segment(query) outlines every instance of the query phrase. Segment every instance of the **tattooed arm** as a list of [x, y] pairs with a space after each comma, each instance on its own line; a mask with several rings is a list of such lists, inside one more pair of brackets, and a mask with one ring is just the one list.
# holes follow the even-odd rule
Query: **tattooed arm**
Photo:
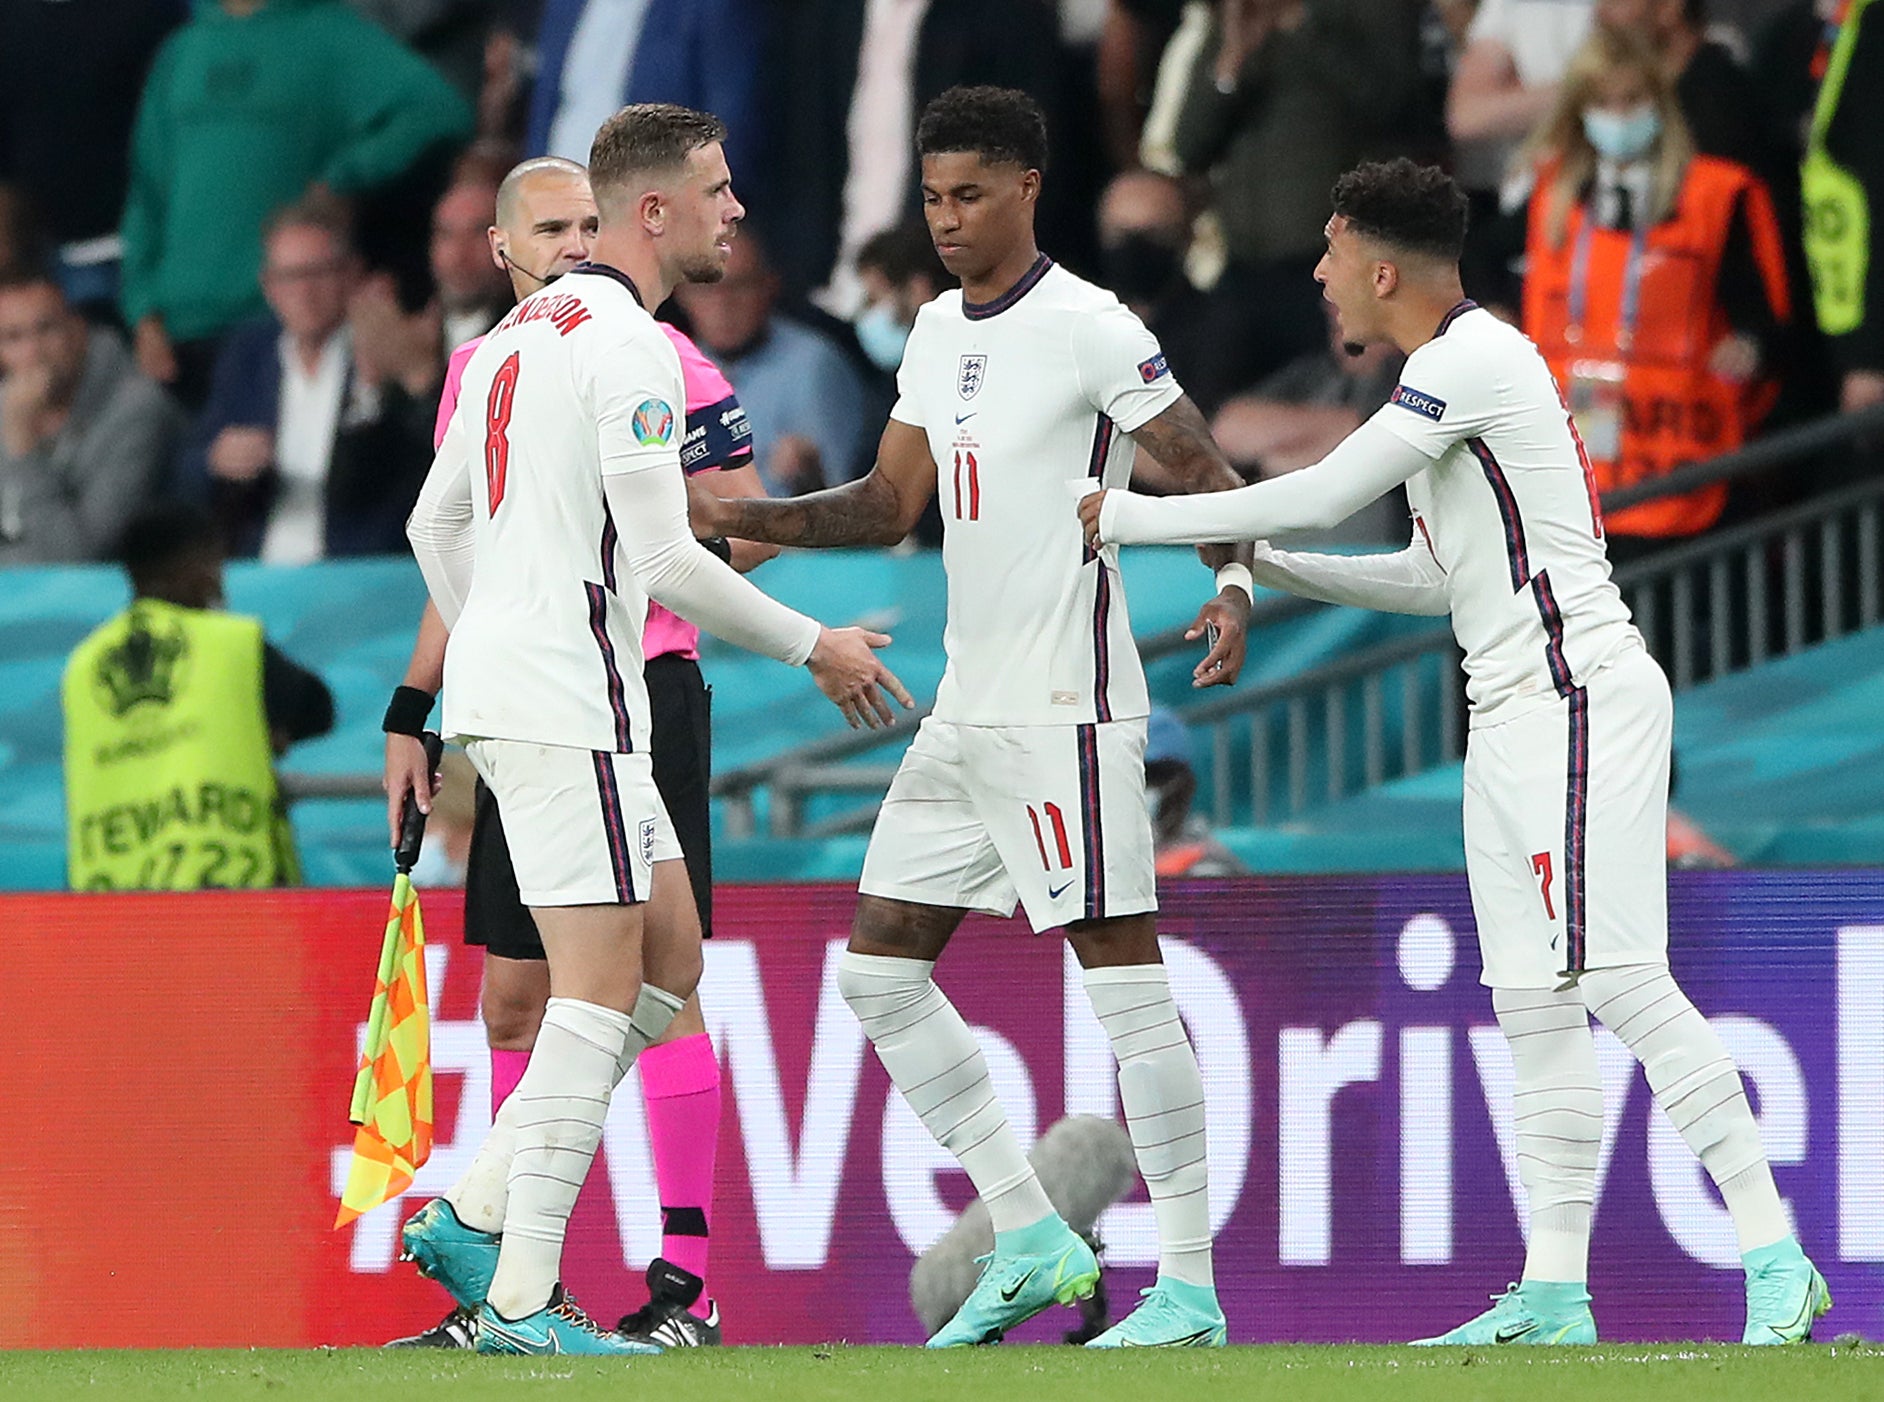
[[[1133, 431], [1132, 438], [1186, 494], [1232, 490], [1244, 485], [1215, 442], [1202, 414], [1188, 396], [1182, 396], [1153, 418]], [[1244, 662], [1250, 594], [1235, 585], [1226, 586], [1202, 608], [1186, 637], [1205, 636], [1208, 628], [1217, 632], [1206, 656], [1194, 670], [1194, 684], [1200, 687], [1233, 684]], [[1232, 563], [1251, 564], [1252, 546], [1246, 543], [1200, 545], [1198, 555], [1213, 571]]]
[[936, 487], [936, 470], [923, 429], [890, 420], [881, 438], [875, 467], [863, 479], [792, 499], [703, 499], [704, 491], [696, 491], [691, 506], [695, 521], [710, 522], [712, 533], [734, 539], [813, 548], [858, 545], [895, 545], [912, 530]]
[[[1132, 437], [1186, 493], [1234, 490], [1245, 485], [1217, 445], [1202, 414], [1188, 396], [1182, 396], [1162, 412], [1132, 432]], [[1234, 561], [1248, 565], [1253, 555], [1250, 544], [1199, 546], [1200, 558], [1214, 570]]]

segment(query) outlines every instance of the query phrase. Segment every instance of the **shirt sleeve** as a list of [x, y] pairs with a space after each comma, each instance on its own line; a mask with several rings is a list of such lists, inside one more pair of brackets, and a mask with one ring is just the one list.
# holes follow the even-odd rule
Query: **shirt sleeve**
[[629, 335], [625, 340], [599, 343], [584, 349], [589, 393], [597, 427], [600, 473], [604, 477], [650, 470], [674, 470], [680, 467], [682, 441], [685, 435], [685, 388], [678, 354], [665, 337]]
[[1466, 38], [1468, 44], [1484, 39], [1493, 40], [1511, 48], [1511, 15], [1506, 0], [1481, 0], [1469, 26]]
[[1442, 338], [1418, 348], [1407, 361], [1388, 401], [1369, 419], [1436, 462], [1453, 445], [1486, 432], [1497, 415], [1498, 397], [1493, 366], [1475, 364], [1453, 344]]
[[1114, 303], [1093, 316], [1081, 318], [1072, 331], [1072, 349], [1080, 386], [1088, 402], [1128, 434], [1143, 425], [1176, 401], [1183, 393], [1155, 337], [1136, 315], [1121, 304]]
[[889, 416], [893, 420], [917, 428], [926, 428], [926, 423], [920, 406], [916, 388], [916, 365], [923, 355], [920, 346], [924, 338], [924, 326], [927, 308], [919, 310], [906, 343], [903, 357], [896, 375], [897, 396]]

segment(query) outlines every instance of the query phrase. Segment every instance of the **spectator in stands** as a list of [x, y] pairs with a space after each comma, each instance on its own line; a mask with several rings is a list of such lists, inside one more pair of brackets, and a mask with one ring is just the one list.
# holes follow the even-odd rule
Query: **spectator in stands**
[[432, 215], [429, 264], [442, 322], [442, 350], [446, 352], [490, 330], [514, 302], [507, 272], [491, 255], [490, 232], [496, 217], [497, 184], [474, 178], [457, 180], [442, 196]]
[[1194, 878], [1242, 874], [1247, 868], [1212, 835], [1208, 822], [1193, 809], [1198, 783], [1191, 761], [1190, 737], [1182, 721], [1171, 711], [1156, 707], [1149, 717], [1144, 765], [1149, 796], [1154, 812], [1154, 865], [1159, 878]]
[[885, 377], [885, 389], [893, 391], [893, 381], [918, 309], [955, 282], [938, 257], [926, 225], [920, 223], [908, 223], [884, 232], [867, 241], [858, 254], [857, 272], [865, 302], [852, 324], [860, 349], [875, 369]]
[[1296, 356], [1316, 349], [1323, 340], [1320, 294], [1311, 274], [1322, 253], [1329, 189], [1338, 175], [1387, 139], [1389, 122], [1401, 113], [1417, 79], [1419, 5], [1412, 0], [1220, 0], [1209, 37], [1198, 55], [1176, 128], [1176, 152], [1185, 172], [1210, 176], [1229, 261], [1213, 292], [1225, 320], [1217, 334], [1240, 354], [1238, 384], [1252, 384]]
[[505, 30], [510, 10], [517, 8], [508, 0], [348, 0], [349, 5], [423, 58], [453, 86], [468, 105], [481, 108], [487, 96], [491, 37]]
[[763, 175], [765, 124], [758, 107], [761, 64], [771, 30], [763, 0], [544, 0], [536, 33], [536, 68], [523, 155], [556, 155], [586, 166], [596, 129], [620, 107], [628, 103], [666, 101], [717, 114], [729, 129], [723, 149], [744, 202], [753, 207]]
[[1550, 111], [1565, 69], [1591, 28], [1593, 0], [1479, 0], [1447, 93], [1446, 126], [1453, 143], [1457, 178], [1471, 199], [1470, 224], [1461, 275], [1468, 295], [1489, 302], [1502, 301], [1508, 277], [1507, 254], [1500, 232], [1501, 195], [1509, 184], [1509, 205], [1520, 205], [1528, 192], [1523, 175], [1517, 172], [1519, 147]]
[[199, 5], [191, 20], [164, 43], [144, 90], [137, 118], [124, 220], [123, 312], [135, 331], [138, 360], [150, 377], [173, 387], [188, 408], [202, 404], [222, 333], [264, 309], [260, 283], [262, 228], [269, 213], [318, 186], [347, 197], [391, 182], [426, 154], [470, 135], [472, 113], [433, 68], [338, 0], [221, 0]]
[[165, 36], [187, 18], [186, 0], [88, 0], [84, 3], [47, 3], [43, 0], [0, 0], [0, 182], [14, 182], [35, 207], [56, 249], [55, 270], [70, 302], [88, 312], [115, 319], [121, 246], [118, 231], [127, 191], [129, 150], [138, 97], [152, 61]]
[[[1667, 73], [1654, 52], [1626, 33], [1601, 28], [1573, 60], [1553, 110], [1533, 142], [1538, 176], [1528, 215], [1522, 322], [1564, 388], [1600, 489], [1607, 490], [1658, 476], [1740, 445], [1773, 402], [1773, 350], [1790, 314], [1780, 230], [1767, 190], [1751, 170], [1695, 153]], [[1693, 535], [1715, 524], [1728, 492], [1718, 485], [1614, 513], [1606, 522], [1613, 556], [1627, 539]]]
[[721, 282], [685, 285], [675, 293], [697, 341], [718, 364], [735, 389], [751, 423], [755, 463], [770, 495], [789, 496], [852, 480], [869, 468], [877, 431], [867, 414], [868, 397], [863, 377], [840, 346], [825, 333], [776, 311], [782, 284], [760, 239], [749, 227], [741, 227]]
[[49, 273], [0, 280], [0, 564], [100, 559], [114, 547], [127, 522], [159, 486], [181, 426], [179, 413], [159, 388], [141, 374], [115, 333], [90, 329]]
[[1807, 216], [1803, 223], [1817, 324], [1829, 342], [1843, 410], [1851, 412], [1884, 403], [1884, 12], [1865, 0], [1799, 0], [1777, 17], [1763, 38], [1756, 70], [1773, 99], [1784, 133], [1800, 158]]
[[38, 271], [46, 261], [41, 248], [43, 240], [24, 194], [16, 187], [0, 182], [0, 276], [11, 277]]
[[[787, 11], [766, 69], [763, 108], [775, 151], [790, 163], [790, 178], [745, 198], [771, 235], [773, 261], [794, 297], [812, 293], [829, 313], [847, 319], [859, 309], [863, 296], [855, 274], [855, 257], [869, 238], [918, 214], [918, 175], [913, 155], [916, 115], [924, 104], [955, 85], [994, 84], [1027, 90], [1052, 117], [1060, 111], [1060, 51], [1057, 14], [1047, 0], [797, 0]], [[1053, 248], [1054, 221], [1069, 218], [1091, 224], [1090, 206], [1070, 208], [1049, 192], [1042, 211], [1044, 244]], [[735, 188], [743, 190], [741, 170], [734, 166]], [[1068, 133], [1069, 123], [1054, 123], [1056, 135]]]
[[1751, 169], [1770, 182], [1779, 160], [1764, 99], [1753, 78], [1726, 46], [1707, 37], [1706, 0], [1596, 0], [1595, 19], [1603, 27], [1628, 31], [1647, 43], [1660, 57], [1698, 152], [1731, 160]]
[[335, 719], [331, 693], [317, 675], [293, 663], [265, 640], [259, 620], [223, 613], [222, 554], [212, 521], [192, 508], [171, 504], [150, 508], [133, 519], [119, 550], [134, 590], [131, 606], [90, 633], [69, 658], [63, 680], [69, 883], [83, 890], [257, 888], [296, 884], [300, 872], [272, 761], [295, 742], [327, 733]]
[[384, 281], [364, 288], [343, 220], [331, 204], [310, 200], [274, 218], [265, 239], [264, 287], [274, 318], [245, 325], [230, 335], [215, 368], [212, 393], [180, 470], [184, 494], [211, 504], [236, 552], [277, 563], [300, 563], [328, 556], [398, 552], [403, 527], [430, 461], [431, 403], [443, 369], [437, 315], [405, 318]]
[[[1247, 394], [1231, 399], [1214, 417], [1212, 433], [1234, 467], [1248, 480], [1273, 478], [1319, 461], [1387, 401], [1397, 383], [1404, 356], [1385, 343], [1370, 345], [1358, 356], [1346, 352], [1331, 305], [1326, 312], [1327, 342], [1321, 351], [1296, 359]], [[1323, 543], [1402, 545], [1407, 537], [1408, 512], [1403, 493], [1395, 489], [1347, 519]]]
[[1115, 177], [1102, 196], [1098, 217], [1101, 284], [1112, 290], [1152, 331], [1188, 395], [1208, 414], [1231, 393], [1248, 382], [1239, 377], [1241, 362], [1208, 297], [1189, 282], [1184, 265], [1192, 240], [1192, 208], [1180, 181], [1146, 170], [1128, 170]]
[[1096, 59], [1096, 83], [1107, 152], [1115, 169], [1129, 170], [1140, 163], [1140, 140], [1165, 48], [1179, 28], [1188, 0], [1109, 0]]

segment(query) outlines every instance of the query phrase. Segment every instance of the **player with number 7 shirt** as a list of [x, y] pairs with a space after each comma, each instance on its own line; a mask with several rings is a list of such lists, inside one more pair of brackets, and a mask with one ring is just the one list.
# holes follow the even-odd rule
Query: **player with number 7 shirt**
[[1674, 982], [1667, 961], [1666, 808], [1672, 726], [1671, 692], [1609, 574], [1599, 501], [1574, 423], [1538, 349], [1518, 331], [1463, 298], [1457, 266], [1466, 228], [1466, 197], [1444, 172], [1403, 159], [1361, 166], [1336, 182], [1325, 255], [1315, 270], [1350, 348], [1390, 341], [1408, 356], [1392, 399], [1319, 463], [1283, 478], [1208, 498], [1152, 500], [1113, 490], [1089, 495], [1078, 508], [1088, 539], [1097, 544], [1261, 540], [1272, 533], [1326, 529], [1403, 482], [1414, 519], [1409, 548], [1393, 555], [1334, 556], [1256, 549], [1255, 577], [1265, 584], [1329, 602], [1450, 618], [1464, 659], [1472, 715], [1463, 774], [1466, 863], [1484, 979], [1514, 1059], [1514, 1149], [1530, 1212], [1524, 1275], [1483, 1313], [1425, 1345], [1596, 1343], [1586, 1272], [1604, 1111], [1590, 1018], [1592, 1013], [1640, 1059], [1656, 1100], [1713, 1178], [1733, 1219], [1746, 1275], [1745, 1344], [1805, 1341], [1831, 1301], [1825, 1282], [1795, 1239], [1735, 1064], [1718, 1034]]

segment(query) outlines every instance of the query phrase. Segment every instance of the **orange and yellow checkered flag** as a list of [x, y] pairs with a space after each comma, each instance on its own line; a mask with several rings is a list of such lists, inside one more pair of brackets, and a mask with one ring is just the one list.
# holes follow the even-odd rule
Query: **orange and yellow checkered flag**
[[404, 1192], [430, 1155], [433, 1139], [433, 1093], [423, 927], [418, 899], [406, 871], [396, 877], [375, 990], [353, 1094], [350, 1118], [358, 1127], [349, 1174], [335, 1224], [336, 1229]]

